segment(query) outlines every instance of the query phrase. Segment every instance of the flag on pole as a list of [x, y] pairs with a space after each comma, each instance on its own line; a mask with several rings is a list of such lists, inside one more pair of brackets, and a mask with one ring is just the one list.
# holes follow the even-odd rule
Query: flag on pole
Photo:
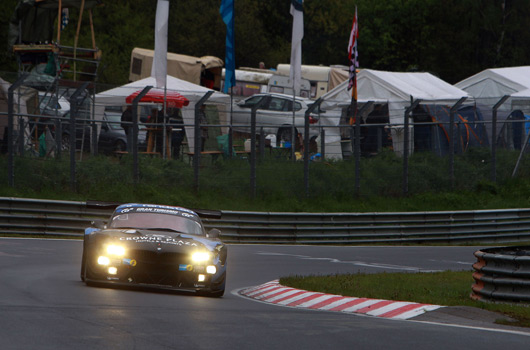
[[292, 36], [291, 61], [290, 62], [290, 80], [292, 81], [295, 94], [298, 95], [300, 91], [301, 77], [302, 49], [302, 39], [304, 35], [303, 12], [303, 0], [291, 0], [291, 4], [290, 13], [293, 17]]
[[352, 25], [348, 47], [348, 58], [350, 62], [349, 75], [349, 79], [348, 90], [353, 88], [352, 93], [352, 98], [357, 100], [357, 87], [356, 70], [359, 66], [358, 60], [357, 41], [359, 33], [358, 27], [357, 12], [357, 7], [355, 10], [355, 14]]
[[156, 88], [166, 88], [167, 70], [167, 53], [168, 31], [169, 0], [158, 0], [157, 5], [155, 24], [155, 48], [151, 73], [151, 76], [156, 79]]
[[220, 8], [220, 13], [222, 17], [223, 21], [227, 27], [226, 39], [225, 68], [225, 76], [224, 87], [223, 92], [228, 93], [229, 88], [235, 86], [235, 51], [234, 28], [234, 0], [222, 0]]

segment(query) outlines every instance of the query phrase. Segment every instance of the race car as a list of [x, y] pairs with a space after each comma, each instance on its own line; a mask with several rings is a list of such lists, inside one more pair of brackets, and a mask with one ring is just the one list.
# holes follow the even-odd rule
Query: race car
[[95, 227], [85, 229], [81, 269], [81, 280], [90, 285], [99, 283], [152, 288], [194, 291], [202, 295], [220, 297], [225, 293], [227, 248], [219, 238], [220, 231], [214, 228], [207, 233], [197, 212], [182, 207], [148, 204], [130, 203], [117, 206], [108, 223], [94, 222]]

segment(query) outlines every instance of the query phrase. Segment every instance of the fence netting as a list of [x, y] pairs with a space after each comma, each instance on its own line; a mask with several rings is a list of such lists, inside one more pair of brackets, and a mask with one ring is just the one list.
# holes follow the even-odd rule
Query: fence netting
[[[528, 175], [530, 171], [530, 160], [526, 157], [530, 124], [524, 102], [509, 98], [494, 108], [499, 99], [455, 101], [412, 101], [397, 103], [390, 101], [359, 101], [353, 111], [350, 103], [332, 102], [339, 108], [325, 109], [329, 101], [317, 101], [289, 96], [257, 94], [243, 100], [216, 92], [207, 97], [205, 90], [174, 91], [166, 88], [160, 101], [126, 103], [126, 98], [140, 89], [118, 87], [98, 92], [103, 87], [65, 88], [51, 92], [36, 90], [22, 85], [13, 90], [10, 83], [2, 82], [0, 92], [0, 123], [1, 151], [7, 164], [3, 180], [16, 188], [21, 172], [43, 176], [44, 163], [63, 162], [70, 186], [77, 186], [80, 178], [103, 162], [121, 182], [136, 183], [155, 181], [165, 175], [173, 176], [174, 186], [194, 188], [198, 191], [232, 191], [258, 197], [276, 188], [306, 196], [330, 195], [334, 196], [371, 195], [397, 196], [420, 192], [466, 189]], [[179, 93], [184, 100], [170, 100]], [[110, 166], [122, 166], [114, 174]], [[65, 174], [45, 174], [48, 178]]]

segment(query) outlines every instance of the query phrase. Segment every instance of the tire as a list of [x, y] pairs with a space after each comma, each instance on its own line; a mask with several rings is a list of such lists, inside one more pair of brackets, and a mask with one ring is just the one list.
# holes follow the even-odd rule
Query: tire
[[80, 278], [82, 282], [85, 282], [86, 276], [86, 260], [85, 253], [83, 253], [82, 261], [81, 265]]
[[117, 140], [114, 146], [114, 151], [121, 152], [126, 151], [127, 149], [125, 142], [124, 142], [121, 140]]

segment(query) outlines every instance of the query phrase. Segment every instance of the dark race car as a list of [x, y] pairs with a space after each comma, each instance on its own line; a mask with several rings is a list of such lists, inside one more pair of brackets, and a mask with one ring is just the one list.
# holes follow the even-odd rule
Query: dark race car
[[193, 291], [203, 295], [221, 297], [225, 292], [227, 248], [219, 238], [220, 230], [212, 229], [207, 234], [198, 214], [191, 210], [180, 207], [146, 204], [124, 204], [117, 207], [106, 225], [99, 223], [98, 228], [89, 228], [85, 230], [81, 270], [81, 279], [88, 284], [105, 283], [119, 285]]

